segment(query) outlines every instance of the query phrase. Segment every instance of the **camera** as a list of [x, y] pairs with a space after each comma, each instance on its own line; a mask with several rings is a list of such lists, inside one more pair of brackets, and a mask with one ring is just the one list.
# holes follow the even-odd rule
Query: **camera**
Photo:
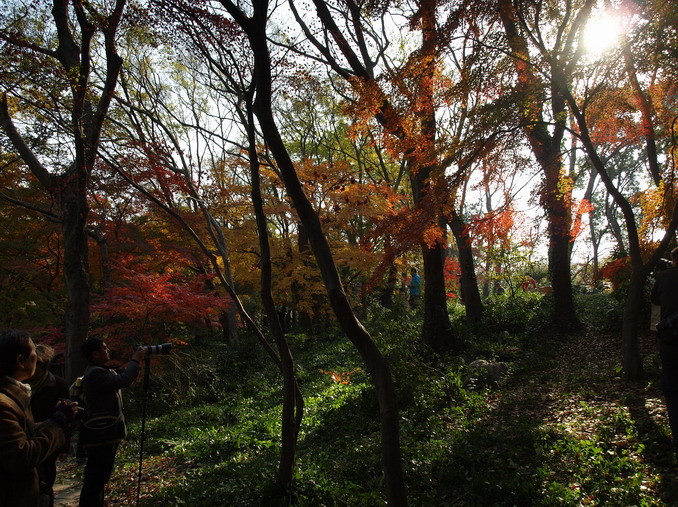
[[170, 353], [172, 348], [172, 343], [162, 343], [164, 344], [146, 346], [140, 345], [137, 346], [137, 350], [139, 349], [143, 349], [147, 357], [153, 355], [165, 355]]
[[76, 422], [84, 418], [86, 414], [86, 409], [83, 407], [78, 405], [77, 402], [67, 398], [59, 398], [56, 406], [55, 407], [55, 411], [65, 411], [72, 410], [74, 407], [73, 417]]

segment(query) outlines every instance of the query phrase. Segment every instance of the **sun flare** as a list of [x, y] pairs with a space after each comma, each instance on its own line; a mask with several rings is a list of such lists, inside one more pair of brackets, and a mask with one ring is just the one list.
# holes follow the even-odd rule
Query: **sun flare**
[[622, 31], [621, 22], [618, 17], [604, 13], [592, 18], [588, 22], [584, 31], [584, 44], [588, 53], [596, 55], [600, 55], [617, 44]]

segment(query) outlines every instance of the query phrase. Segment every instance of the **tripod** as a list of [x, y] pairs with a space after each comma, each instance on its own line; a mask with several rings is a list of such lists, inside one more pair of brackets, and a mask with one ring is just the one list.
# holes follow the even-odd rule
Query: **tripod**
[[143, 387], [142, 408], [142, 418], [140, 442], [139, 463], [138, 477], [137, 498], [136, 504], [139, 506], [142, 477], [143, 451], [145, 435], [146, 413], [148, 398], [148, 389], [150, 378], [150, 369], [151, 359], [150, 354], [147, 354], [145, 358], [145, 363]]

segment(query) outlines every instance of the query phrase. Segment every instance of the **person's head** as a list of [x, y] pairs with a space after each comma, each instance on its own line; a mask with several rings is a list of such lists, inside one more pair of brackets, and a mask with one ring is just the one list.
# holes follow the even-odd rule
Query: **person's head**
[[91, 338], [82, 343], [81, 350], [88, 362], [95, 364], [104, 364], [110, 360], [109, 350], [103, 339], [99, 338]]
[[671, 260], [674, 267], [678, 267], [678, 246], [671, 251]]
[[13, 377], [17, 380], [22, 381], [31, 377], [34, 373], [37, 359], [37, 355], [35, 351], [35, 346], [28, 333], [21, 330], [9, 329], [0, 333], [0, 375]]
[[417, 269], [414, 267], [412, 267], [410, 271], [412, 275], [416, 274], [417, 273]]
[[37, 357], [36, 370], [36, 375], [41, 375], [48, 370], [49, 366], [52, 361], [54, 357], [54, 350], [51, 346], [44, 344], [37, 344], [35, 348]]

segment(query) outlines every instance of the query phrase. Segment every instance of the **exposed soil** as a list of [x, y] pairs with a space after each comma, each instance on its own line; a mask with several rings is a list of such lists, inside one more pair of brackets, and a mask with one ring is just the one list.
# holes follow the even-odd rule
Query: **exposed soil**
[[55, 500], [54, 507], [77, 507], [78, 505], [81, 486], [81, 478], [83, 463], [79, 463], [73, 458], [69, 457], [65, 461], [58, 463], [58, 471], [55, 486], [54, 484]]

